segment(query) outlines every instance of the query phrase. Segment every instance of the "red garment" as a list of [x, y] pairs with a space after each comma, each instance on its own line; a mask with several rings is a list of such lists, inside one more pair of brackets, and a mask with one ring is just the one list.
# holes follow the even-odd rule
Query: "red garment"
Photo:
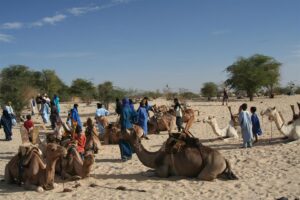
[[32, 121], [33, 120], [28, 120], [24, 122], [24, 126], [27, 130], [28, 132], [30, 128], [34, 127], [34, 125]]
[[81, 135], [75, 134], [74, 133], [73, 139], [77, 141], [77, 151], [80, 153], [84, 153], [84, 150], [86, 142], [86, 137], [84, 133], [79, 134]]

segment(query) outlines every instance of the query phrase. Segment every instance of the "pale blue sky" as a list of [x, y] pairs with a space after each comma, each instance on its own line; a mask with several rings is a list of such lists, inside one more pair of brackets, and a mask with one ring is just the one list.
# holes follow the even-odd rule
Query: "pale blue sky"
[[24, 64], [36, 70], [47, 68], [55, 70], [60, 77], [68, 84], [75, 78], [84, 78], [92, 81], [97, 84], [107, 80], [113, 81], [115, 85], [125, 88], [152, 89], [161, 89], [167, 84], [174, 89], [185, 88], [198, 92], [204, 82], [211, 81], [219, 83], [227, 79], [227, 75], [223, 70], [240, 56], [248, 57], [256, 53], [272, 56], [283, 64], [282, 69], [282, 84], [293, 81], [300, 85], [300, 0], [294, 0], [42, 0], [0, 0], [0, 68], [13, 64]]

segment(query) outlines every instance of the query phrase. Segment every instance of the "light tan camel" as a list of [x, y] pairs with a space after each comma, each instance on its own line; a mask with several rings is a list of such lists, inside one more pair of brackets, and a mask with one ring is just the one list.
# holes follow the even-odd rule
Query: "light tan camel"
[[233, 121], [231, 120], [230, 120], [228, 125], [225, 128], [221, 129], [220, 129], [215, 116], [209, 116], [208, 118], [203, 120], [204, 123], [208, 123], [212, 128], [214, 133], [215, 134], [220, 137], [237, 138], [239, 138], [237, 131], [234, 127], [233, 125]]
[[[238, 179], [231, 170], [229, 162], [224, 158], [220, 152], [211, 148], [202, 145], [199, 141], [189, 137], [182, 142], [186, 143], [186, 144], [178, 153], [168, 152], [168, 150], [173, 145], [169, 146], [168, 144], [177, 143], [178, 139], [174, 139], [173, 137], [169, 137], [162, 147], [157, 152], [151, 152], [147, 151], [141, 143], [141, 141], [133, 130], [126, 136], [128, 141], [134, 149], [140, 161], [146, 166], [150, 168], [155, 170], [157, 175], [160, 177], [178, 176], [195, 177], [201, 180], [212, 181], [220, 175], [224, 174], [227, 179]], [[192, 142], [187, 142], [189, 138]], [[182, 135], [186, 136], [185, 134]]]
[[56, 164], [56, 173], [62, 175], [60, 176], [64, 179], [72, 179], [70, 180], [84, 178], [89, 176], [93, 165], [95, 161], [94, 156], [92, 151], [86, 151], [85, 153], [84, 160], [83, 162], [75, 146], [70, 146], [68, 150], [68, 153], [66, 157], [59, 159], [57, 163]]
[[161, 130], [162, 131], [168, 131], [169, 135], [176, 127], [176, 117], [169, 113], [165, 112], [163, 113], [156, 113], [149, 119], [148, 126], [148, 133], [151, 134], [159, 134]]
[[[39, 192], [43, 192], [44, 190], [48, 190], [53, 189], [55, 185], [54, 183], [55, 167], [57, 160], [61, 157], [66, 155], [66, 149], [54, 143], [49, 143], [46, 148], [46, 166], [41, 157], [35, 147], [31, 149], [29, 154], [24, 156], [19, 153], [12, 158], [8, 163], [5, 168], [5, 181], [8, 183], [12, 183], [16, 181], [16, 180], [20, 182], [24, 182], [25, 189], [30, 190], [35, 190]], [[19, 172], [20, 164], [22, 165], [22, 170]]]
[[269, 117], [269, 120], [274, 121], [275, 121], [276, 126], [280, 132], [282, 134], [292, 140], [296, 140], [300, 139], [300, 118], [299, 118], [295, 120], [290, 124], [285, 124], [283, 118], [277, 110], [276, 107], [272, 108], [270, 107], [264, 111], [261, 111], [261, 115], [263, 116], [265, 115]]

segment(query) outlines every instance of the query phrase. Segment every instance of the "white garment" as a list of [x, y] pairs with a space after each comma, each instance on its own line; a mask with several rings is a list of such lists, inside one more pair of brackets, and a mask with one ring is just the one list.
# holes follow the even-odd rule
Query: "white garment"
[[178, 106], [175, 111], [176, 113], [176, 117], [182, 117], [182, 109]]

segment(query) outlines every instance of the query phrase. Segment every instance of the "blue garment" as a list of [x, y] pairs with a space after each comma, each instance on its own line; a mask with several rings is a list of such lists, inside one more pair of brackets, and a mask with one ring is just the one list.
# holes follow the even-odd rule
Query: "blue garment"
[[131, 159], [132, 155], [133, 152], [131, 147], [129, 143], [126, 141], [122, 139], [119, 140], [119, 145], [121, 154], [121, 158], [122, 160], [126, 160]]
[[0, 121], [0, 128], [3, 127], [5, 134], [6, 140], [11, 140], [12, 132], [12, 122], [11, 115], [9, 114], [7, 110], [3, 110], [3, 114]]
[[262, 135], [262, 131], [260, 126], [260, 122], [258, 117], [254, 112], [251, 117], [252, 125], [252, 130], [253, 134], [258, 135]]
[[134, 119], [136, 116], [137, 115], [136, 112], [132, 111], [132, 110], [129, 105], [129, 100], [126, 98], [122, 100], [122, 106], [120, 119], [121, 127], [122, 130], [129, 129], [133, 127], [132, 123], [134, 122]]
[[48, 103], [44, 103], [42, 106], [42, 110], [41, 108], [42, 112], [42, 118], [44, 123], [48, 123], [49, 119], [50, 108], [49, 107]]
[[134, 104], [133, 103], [129, 103], [129, 105], [132, 111], [134, 112], [135, 111], [134, 106]]
[[109, 111], [108, 111], [104, 108], [100, 108], [96, 110], [96, 114], [95, 115], [96, 117], [105, 116], [109, 115]]
[[142, 128], [144, 132], [144, 136], [147, 136], [148, 132], [148, 125], [147, 127], [148, 119], [148, 114], [146, 108], [147, 107], [139, 107], [138, 111], [137, 116], [138, 125]]
[[55, 105], [57, 109], [57, 112], [60, 113], [60, 100], [58, 96], [55, 96], [53, 100]]
[[71, 116], [70, 116], [73, 121], [77, 122], [77, 125], [81, 127], [82, 129], [82, 125], [81, 121], [77, 108], [73, 107], [75, 108], [71, 109]]
[[252, 128], [252, 124], [250, 114], [246, 111], [241, 111], [239, 114], [239, 121], [241, 129], [243, 139], [244, 143], [244, 144], [250, 142], [252, 142], [251, 141], [253, 137]]

